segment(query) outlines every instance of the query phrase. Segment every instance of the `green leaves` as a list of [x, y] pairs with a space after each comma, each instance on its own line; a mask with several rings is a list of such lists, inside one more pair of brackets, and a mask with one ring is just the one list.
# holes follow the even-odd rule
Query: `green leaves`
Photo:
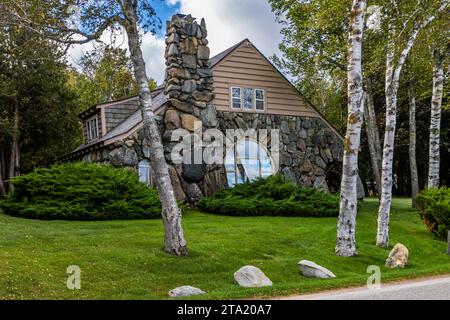
[[417, 204], [421, 218], [430, 231], [443, 240], [447, 239], [448, 231], [450, 231], [450, 189], [444, 188], [439, 189], [431, 189], [423, 191], [418, 197]]
[[0, 203], [0, 207], [8, 214], [28, 218], [51, 220], [104, 220], [127, 219], [151, 219], [160, 217], [161, 209], [159, 198], [156, 191], [148, 188], [138, 181], [137, 174], [128, 169], [116, 169], [107, 165], [77, 163], [52, 166], [48, 169], [39, 169], [29, 174], [18, 177], [13, 180], [16, 190]]
[[264, 179], [259, 179], [253, 182], [238, 185], [231, 189], [226, 189], [209, 198], [205, 198], [201, 200], [199, 207], [204, 210], [211, 213], [233, 216], [288, 216], [311, 217], [336, 217], [339, 212], [339, 197], [336, 195], [322, 192], [315, 189], [298, 187], [293, 183], [286, 180], [281, 174]]

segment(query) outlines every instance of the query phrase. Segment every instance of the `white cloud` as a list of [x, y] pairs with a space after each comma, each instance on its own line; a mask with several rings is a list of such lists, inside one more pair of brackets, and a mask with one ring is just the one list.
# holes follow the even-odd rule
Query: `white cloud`
[[275, 53], [279, 54], [278, 44], [281, 42], [282, 37], [280, 33], [281, 29], [281, 25], [275, 22], [275, 15], [271, 12], [271, 8], [267, 1], [253, 0], [166, 0], [170, 4], [180, 4], [180, 11], [184, 14], [190, 14], [198, 19], [205, 18], [208, 31], [208, 40], [213, 54], [217, 54], [223, 51], [244, 39], [249, 38], [261, 52], [267, 56], [271, 56]]
[[[271, 12], [271, 8], [267, 1], [253, 0], [165, 0], [170, 5], [180, 5], [180, 12], [184, 14], [190, 14], [200, 22], [201, 18], [205, 18], [208, 31], [208, 38], [212, 56], [219, 53], [248, 37], [262, 53], [269, 57], [275, 53], [279, 54], [278, 45], [281, 41], [281, 25], [275, 22], [275, 15]], [[142, 48], [148, 76], [154, 78], [159, 84], [163, 82], [165, 68], [164, 55], [165, 43], [164, 39], [150, 34], [144, 34], [143, 39], [143, 44]], [[69, 62], [75, 66], [84, 53], [93, 49], [93, 44], [74, 46], [69, 52]], [[120, 34], [115, 41], [116, 45], [127, 48], [126, 36]], [[103, 33], [102, 40], [107, 43], [111, 43], [111, 31]]]
[[[160, 85], [164, 78], [164, 70], [165, 64], [164, 60], [165, 40], [153, 35], [149, 33], [143, 34], [142, 43], [142, 51], [146, 65], [147, 75], [152, 78], [154, 78]], [[83, 55], [90, 51], [94, 50], [94, 42], [81, 45], [75, 45], [70, 48], [68, 54], [68, 60], [71, 65], [78, 69], [80, 68], [79, 62]], [[127, 35], [122, 31], [117, 31], [114, 33], [110, 30], [103, 32], [100, 40], [108, 45], [112, 43], [116, 47], [124, 48], [128, 50]]]

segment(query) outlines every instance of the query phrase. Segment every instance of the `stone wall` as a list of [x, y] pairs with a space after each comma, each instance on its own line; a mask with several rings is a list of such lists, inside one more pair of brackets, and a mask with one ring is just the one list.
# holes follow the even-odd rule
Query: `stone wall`
[[[248, 113], [218, 112], [219, 126], [223, 132], [227, 129], [240, 129], [244, 130], [253, 129], [257, 130], [262, 129], [278, 129], [280, 134], [280, 170], [286, 177], [302, 186], [309, 187], [314, 187], [328, 191], [329, 187], [326, 180], [327, 175], [331, 169], [332, 165], [339, 166], [343, 155], [343, 144], [341, 139], [319, 118], [314, 118]], [[268, 146], [270, 152], [270, 143]]]

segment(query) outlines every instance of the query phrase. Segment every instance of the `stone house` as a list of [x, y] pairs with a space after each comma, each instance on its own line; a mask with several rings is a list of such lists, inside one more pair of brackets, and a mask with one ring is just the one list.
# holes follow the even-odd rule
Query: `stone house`
[[[343, 138], [331, 124], [322, 116], [263, 54], [247, 39], [211, 58], [208, 46], [206, 25], [203, 19], [200, 24], [191, 16], [177, 15], [167, 22], [166, 51], [166, 78], [164, 84], [152, 92], [153, 110], [160, 128], [173, 185], [178, 199], [190, 203], [195, 203], [202, 197], [211, 195], [223, 188], [259, 177], [281, 172], [299, 185], [337, 191], [340, 182], [339, 174], [343, 152]], [[132, 97], [118, 101], [109, 102], [91, 107], [80, 115], [83, 124], [84, 144], [62, 159], [70, 161], [107, 162], [115, 166], [124, 166], [136, 168], [142, 181], [152, 184], [152, 173], [149, 157], [149, 152], [142, 128], [142, 120], [138, 97]], [[271, 157], [271, 146], [260, 147], [257, 142], [246, 138], [235, 142], [233, 148], [224, 148], [223, 154], [224, 164], [173, 164], [170, 153], [173, 143], [171, 136], [174, 130], [181, 128], [193, 132], [195, 121], [202, 121], [203, 127], [199, 130], [217, 129], [224, 133], [229, 129], [279, 130], [279, 163], [275, 166]]]

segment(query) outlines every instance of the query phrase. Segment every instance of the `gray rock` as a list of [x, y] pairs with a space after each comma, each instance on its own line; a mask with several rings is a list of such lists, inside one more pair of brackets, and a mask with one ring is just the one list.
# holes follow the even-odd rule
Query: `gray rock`
[[182, 287], [178, 287], [172, 290], [168, 293], [170, 297], [176, 298], [179, 297], [187, 297], [204, 294], [207, 293], [197, 288], [189, 286], [184, 286]]
[[170, 57], [174, 56], [178, 56], [179, 54], [179, 52], [176, 44], [174, 43], [172, 43], [169, 47], [168, 52], [168, 56]]
[[200, 119], [203, 123], [204, 126], [209, 127], [217, 127], [218, 123], [217, 117], [217, 113], [215, 108], [212, 104], [208, 104], [207, 108], [201, 111], [200, 114]]
[[201, 164], [183, 164], [183, 178], [186, 182], [191, 183], [198, 183], [202, 181], [205, 175], [205, 166]]
[[195, 91], [197, 87], [196, 81], [194, 80], [186, 80], [183, 84], [181, 88], [183, 92], [187, 93], [191, 93]]
[[198, 59], [205, 60], [209, 60], [210, 56], [210, 49], [206, 46], [199, 46], [197, 55]]
[[256, 288], [272, 286], [273, 284], [271, 280], [258, 268], [253, 266], [245, 266], [240, 269], [234, 274], [234, 278], [237, 283], [242, 287], [247, 288]]
[[282, 172], [285, 178], [290, 181], [296, 183], [297, 183], [296, 175], [295, 174], [289, 167], [286, 167], [282, 169]]
[[305, 277], [311, 278], [328, 279], [332, 278], [336, 278], [336, 276], [329, 270], [311, 261], [305, 260], [303, 260], [299, 262], [299, 266], [302, 273]]
[[326, 180], [324, 176], [318, 176], [315, 181], [313, 187], [317, 189], [325, 192], [329, 192], [329, 188], [327, 184]]
[[190, 55], [184, 54], [182, 59], [184, 64], [187, 68], [195, 69], [197, 66], [197, 59], [195, 55]]
[[394, 247], [386, 261], [386, 267], [391, 268], [405, 268], [408, 262], [409, 254], [409, 250], [403, 245], [399, 243]]
[[136, 151], [133, 149], [123, 146], [123, 147], [112, 150], [109, 155], [110, 161], [113, 166], [128, 166], [132, 167], [137, 166], [138, 162], [138, 157]]

